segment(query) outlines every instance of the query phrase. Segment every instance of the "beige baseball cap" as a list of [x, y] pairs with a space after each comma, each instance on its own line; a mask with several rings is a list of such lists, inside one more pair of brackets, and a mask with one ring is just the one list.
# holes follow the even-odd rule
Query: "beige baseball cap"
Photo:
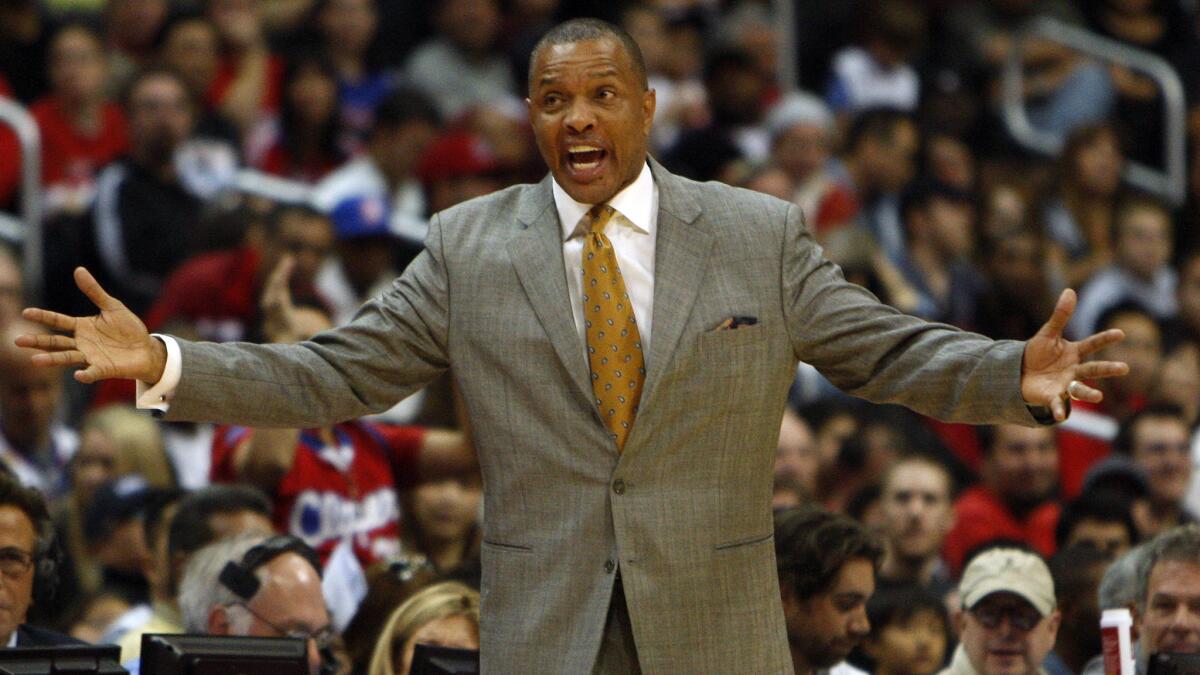
[[997, 548], [985, 552], [974, 558], [963, 573], [959, 588], [964, 608], [971, 608], [990, 594], [997, 592], [1011, 592], [1025, 599], [1044, 616], [1052, 612], [1056, 605], [1054, 586], [1050, 572], [1045, 562], [1037, 555], [1016, 548]]

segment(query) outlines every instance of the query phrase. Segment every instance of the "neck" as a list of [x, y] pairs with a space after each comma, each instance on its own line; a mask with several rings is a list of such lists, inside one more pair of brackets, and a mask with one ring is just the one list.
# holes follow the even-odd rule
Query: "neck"
[[60, 98], [63, 111], [76, 128], [93, 134], [99, 130], [103, 105], [103, 99], [74, 99]]
[[795, 675], [813, 675], [816, 669], [808, 663], [806, 658], [796, 644], [789, 644], [792, 657]]
[[426, 541], [426, 552], [436, 569], [443, 572], [453, 569], [462, 562], [466, 547], [466, 542], [457, 540], [432, 540]]
[[883, 578], [914, 582], [920, 585], [928, 585], [932, 580], [939, 562], [936, 555], [927, 558], [913, 557], [902, 557], [895, 552], [893, 547], [889, 546], [883, 563], [880, 569], [880, 574]]
[[353, 81], [362, 77], [365, 71], [362, 60], [359, 54], [345, 51], [336, 51], [330, 55], [335, 68], [342, 78]]

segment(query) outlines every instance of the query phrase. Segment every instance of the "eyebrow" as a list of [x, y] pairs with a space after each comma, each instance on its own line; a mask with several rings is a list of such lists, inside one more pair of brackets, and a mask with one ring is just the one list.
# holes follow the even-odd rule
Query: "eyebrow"
[[[618, 69], [614, 67], [606, 67], [602, 70], [588, 72], [587, 77], [591, 79], [601, 79], [611, 77], [618, 77], [620, 73]], [[538, 80], [538, 86], [556, 83], [560, 78], [553, 74], [544, 74]]]

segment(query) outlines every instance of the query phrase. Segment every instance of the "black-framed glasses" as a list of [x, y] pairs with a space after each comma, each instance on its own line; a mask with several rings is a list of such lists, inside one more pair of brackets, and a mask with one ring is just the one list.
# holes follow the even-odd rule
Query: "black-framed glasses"
[[314, 641], [318, 650], [324, 650], [330, 647], [334, 638], [334, 633], [332, 627], [327, 625], [315, 631], [297, 628], [286, 630], [272, 622], [253, 610], [244, 602], [227, 603], [226, 607], [237, 606], [243, 609], [283, 637]]
[[1030, 606], [1012, 605], [985, 605], [981, 603], [969, 611], [981, 625], [988, 629], [995, 629], [999, 626], [1006, 615], [1011, 625], [1019, 630], [1026, 631], [1032, 630], [1040, 622], [1043, 617], [1036, 609]]
[[32, 567], [34, 561], [34, 557], [33, 553], [16, 547], [4, 547], [0, 549], [0, 573], [8, 577], [13, 578], [21, 576], [28, 572]]

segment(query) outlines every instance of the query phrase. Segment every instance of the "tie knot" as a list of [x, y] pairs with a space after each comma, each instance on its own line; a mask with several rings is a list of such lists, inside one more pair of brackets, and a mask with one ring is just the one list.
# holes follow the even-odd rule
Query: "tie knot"
[[602, 233], [609, 222], [616, 213], [615, 209], [607, 204], [598, 204], [589, 209], [586, 219], [586, 226], [589, 232], [594, 233]]

